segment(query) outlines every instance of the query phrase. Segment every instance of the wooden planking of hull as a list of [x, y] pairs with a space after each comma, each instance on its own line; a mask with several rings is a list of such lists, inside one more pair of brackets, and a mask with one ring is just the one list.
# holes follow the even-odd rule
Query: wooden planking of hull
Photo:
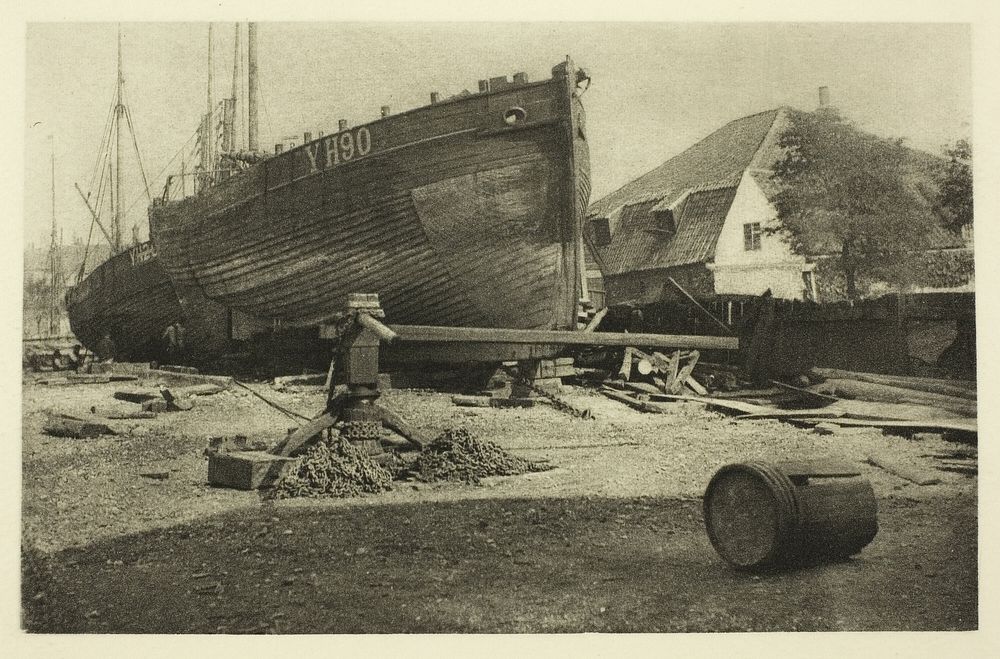
[[568, 329], [576, 327], [576, 306], [581, 293], [578, 240], [589, 197], [589, 162], [575, 70], [569, 60], [553, 69], [552, 79], [537, 83], [502, 83], [483, 93], [463, 96], [336, 133], [267, 159], [188, 199], [157, 202], [150, 208], [151, 233], [166, 269], [179, 288], [196, 287], [210, 300], [257, 317], [295, 325], [315, 325], [341, 315], [349, 292], [375, 292], [393, 323], [535, 329]]
[[67, 309], [72, 331], [84, 346], [93, 351], [105, 333], [109, 333], [116, 345], [119, 359], [138, 361], [159, 359], [162, 355], [161, 336], [166, 327], [175, 322], [184, 320], [184, 314], [171, 281], [162, 267], [151, 244], [147, 242], [133, 247], [114, 256], [99, 266], [67, 293]]

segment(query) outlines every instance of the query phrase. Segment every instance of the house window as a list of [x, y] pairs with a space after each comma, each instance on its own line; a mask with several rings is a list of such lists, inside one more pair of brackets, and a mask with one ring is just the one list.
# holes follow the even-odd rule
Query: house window
[[761, 225], [758, 221], [753, 223], [746, 223], [743, 225], [744, 235], [744, 247], [746, 251], [761, 250]]
[[671, 235], [676, 233], [677, 229], [674, 212], [670, 209], [666, 209], [659, 211], [655, 211], [654, 216], [658, 224], [657, 228], [662, 230]]
[[611, 240], [610, 226], [608, 218], [596, 218], [590, 221], [595, 244], [598, 246], [605, 246], [610, 244]]

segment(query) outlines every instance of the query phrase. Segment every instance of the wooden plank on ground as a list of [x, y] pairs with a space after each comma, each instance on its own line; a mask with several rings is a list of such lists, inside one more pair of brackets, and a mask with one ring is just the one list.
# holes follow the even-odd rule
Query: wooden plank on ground
[[638, 400], [623, 392], [617, 391], [607, 388], [602, 388], [599, 392], [607, 397], [622, 403], [637, 410], [642, 412], [659, 414], [666, 413], [666, 410], [654, 404], [647, 402]]
[[151, 379], [174, 385], [178, 385], [182, 386], [186, 385], [215, 384], [227, 388], [231, 388], [235, 380], [229, 376], [221, 376], [198, 374], [178, 373], [156, 369], [150, 369], [142, 375], [145, 378]]
[[832, 404], [829, 408], [790, 409], [774, 409], [770, 411], [740, 415], [736, 418], [743, 420], [767, 419], [821, 418], [826, 419], [844, 417], [844, 411]]
[[663, 393], [654, 385], [643, 382], [624, 382], [625, 387], [644, 394], [658, 394]]
[[685, 382], [694, 392], [701, 396], [705, 396], [708, 395], [708, 390], [697, 381], [693, 376], [694, 375], [690, 375], [686, 378]]
[[848, 371], [825, 368], [814, 368], [815, 372], [827, 379], [847, 379], [870, 383], [902, 388], [963, 398], [976, 401], [977, 395], [975, 383], [955, 384], [951, 381], [942, 379], [907, 377]]
[[739, 412], [745, 414], [770, 412], [775, 410], [775, 408], [767, 407], [736, 400], [720, 399], [690, 395], [658, 394], [650, 394], [650, 399], [654, 401], [690, 401], [702, 403], [708, 406], [732, 412]]
[[825, 385], [834, 387], [837, 393], [846, 397], [877, 402], [900, 403], [909, 403], [936, 407], [971, 417], [976, 416], [976, 403], [969, 399], [871, 383], [845, 379], [828, 379]]
[[116, 434], [109, 426], [95, 419], [85, 419], [63, 414], [49, 412], [43, 428], [44, 433], [52, 436], [74, 438], [93, 438], [102, 435], [112, 435]]
[[885, 455], [872, 454], [867, 457], [867, 462], [875, 466], [879, 467], [904, 479], [922, 486], [936, 484], [942, 482], [933, 473], [905, 463]]
[[924, 406], [849, 400], [840, 400], [830, 405], [818, 408], [794, 409], [776, 409], [771, 412], [748, 415], [740, 418], [821, 418], [829, 418], [842, 417], [861, 420], [903, 420], [912, 421], [924, 419], [932, 419], [953, 418], [953, 413]]
[[825, 402], [829, 403], [838, 402], [839, 398], [808, 389], [794, 386], [775, 380], [771, 380], [771, 384], [786, 390], [798, 393], [806, 400], [812, 400], [821, 403]]
[[[836, 424], [843, 426], [856, 426], [891, 429], [897, 429], [932, 432], [953, 431], [976, 434], [979, 430], [975, 419], [954, 418], [946, 419], [896, 420], [864, 419], [850, 419], [841, 417], [837, 419]], [[790, 420], [805, 423], [819, 423], [829, 420], [824, 418], [814, 417], [807, 417], [801, 418], [795, 417]]]

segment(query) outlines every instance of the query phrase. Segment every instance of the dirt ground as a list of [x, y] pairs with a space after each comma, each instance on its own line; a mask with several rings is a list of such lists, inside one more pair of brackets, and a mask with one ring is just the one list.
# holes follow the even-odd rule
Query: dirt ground
[[[431, 436], [459, 425], [526, 458], [550, 460], [554, 470], [485, 480], [483, 485], [396, 483], [390, 493], [353, 499], [264, 501], [255, 493], [212, 488], [206, 483], [208, 437], [240, 435], [274, 441], [295, 423], [241, 389], [199, 398], [195, 409], [141, 420], [107, 422], [121, 434], [93, 439], [61, 439], [41, 434], [46, 409], [72, 414], [114, 403], [113, 391], [137, 388], [136, 382], [48, 387], [26, 381], [23, 392], [23, 625], [35, 632], [158, 633], [650, 632], [840, 630], [962, 630], [977, 629], [977, 478], [935, 469], [935, 456], [962, 446], [936, 439], [912, 440], [871, 430], [826, 436], [775, 421], [738, 421], [693, 403], [677, 403], [667, 415], [641, 414], [584, 388], [571, 388], [566, 398], [594, 412], [595, 420], [577, 420], [544, 405], [529, 409], [458, 408], [441, 392], [393, 390], [382, 401]], [[857, 556], [847, 561], [758, 576], [734, 571], [713, 551], [705, 532], [700, 499], [712, 474], [723, 464], [751, 459], [828, 459], [853, 461], [873, 485], [879, 504], [879, 535]], [[942, 483], [919, 487], [863, 461], [874, 450], [936, 473]], [[284, 393], [256, 383], [254, 389], [288, 408], [307, 415], [320, 409], [324, 396], [319, 387]], [[151, 470], [170, 473], [164, 481], [141, 476]]]

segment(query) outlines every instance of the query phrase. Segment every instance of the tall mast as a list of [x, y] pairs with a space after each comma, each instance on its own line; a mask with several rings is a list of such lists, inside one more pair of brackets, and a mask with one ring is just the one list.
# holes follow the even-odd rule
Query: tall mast
[[58, 274], [59, 269], [59, 259], [57, 243], [57, 229], [55, 203], [55, 169], [54, 146], [54, 137], [50, 134], [51, 152], [51, 200], [52, 206], [51, 235], [49, 255], [50, 276], [49, 299], [49, 333], [53, 335], [58, 332], [58, 323], [57, 316], [58, 298], [57, 283], [60, 278]]
[[204, 168], [206, 179], [206, 183], [210, 185], [213, 177], [209, 172], [215, 168], [214, 157], [214, 141], [213, 92], [212, 31], [212, 23], [208, 24], [208, 60], [207, 97], [207, 110], [203, 148], [204, 162]]
[[122, 45], [120, 24], [119, 23], [117, 37], [118, 54], [117, 63], [117, 84], [115, 118], [116, 141], [115, 145], [116, 155], [115, 188], [113, 197], [114, 213], [112, 237], [113, 237], [113, 249], [115, 253], [121, 251], [121, 212], [122, 152], [121, 146], [122, 138], [122, 116], [124, 112], [124, 106], [122, 102], [122, 89], [124, 81], [122, 67]]
[[238, 146], [236, 142], [237, 104], [239, 77], [240, 51], [240, 23], [234, 23], [234, 42], [233, 71], [230, 97], [227, 108], [227, 121], [225, 136], [225, 151], [234, 152], [238, 150]]
[[257, 107], [258, 97], [257, 58], [257, 33], [256, 24], [252, 22], [248, 24], [248, 144], [249, 151], [253, 152], [258, 149], [258, 111]]

